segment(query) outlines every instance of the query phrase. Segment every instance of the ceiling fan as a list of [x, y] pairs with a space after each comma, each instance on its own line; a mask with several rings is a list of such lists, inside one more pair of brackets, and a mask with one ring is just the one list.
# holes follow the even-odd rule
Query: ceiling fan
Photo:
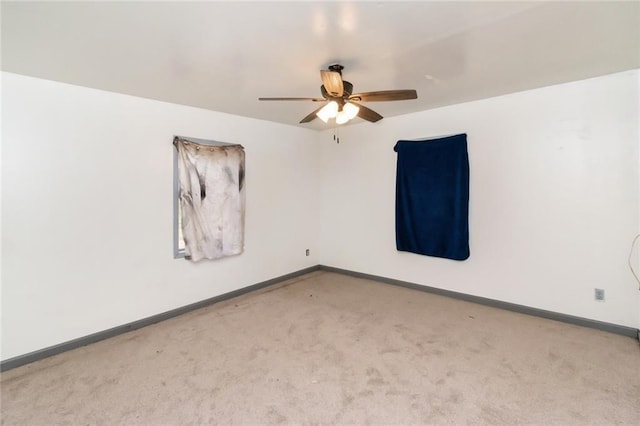
[[317, 117], [326, 123], [330, 119], [335, 118], [337, 124], [342, 124], [356, 117], [372, 122], [378, 122], [383, 116], [359, 103], [364, 102], [395, 101], [417, 99], [417, 90], [390, 90], [359, 93], [353, 94], [353, 84], [342, 79], [343, 66], [339, 64], [329, 65], [328, 70], [320, 70], [322, 82], [321, 89], [322, 98], [269, 97], [257, 98], [262, 101], [299, 101], [328, 102], [315, 110], [302, 119], [299, 123], [308, 123]]

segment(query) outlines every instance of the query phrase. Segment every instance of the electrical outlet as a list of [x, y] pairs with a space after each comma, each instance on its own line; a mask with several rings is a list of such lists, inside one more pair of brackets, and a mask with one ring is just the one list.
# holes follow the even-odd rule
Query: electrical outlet
[[310, 250], [308, 249], [306, 249], [306, 256], [309, 256], [310, 254]]
[[594, 295], [596, 301], [604, 301], [605, 299], [605, 291], [606, 290], [602, 289], [595, 288]]

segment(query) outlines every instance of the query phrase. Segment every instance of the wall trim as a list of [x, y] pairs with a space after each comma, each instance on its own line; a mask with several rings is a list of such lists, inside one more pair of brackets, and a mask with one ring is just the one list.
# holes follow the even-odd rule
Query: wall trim
[[600, 330], [625, 336], [640, 339], [640, 329], [569, 315], [502, 301], [423, 285], [395, 279], [338, 268], [323, 265], [319, 265], [319, 269], [324, 271], [338, 273], [355, 277], [368, 279], [384, 283], [444, 296], [519, 313], [530, 315], [553, 320]]
[[0, 371], [5, 371], [74, 349], [145, 327], [201, 308], [292, 279], [319, 270], [372, 280], [383, 283], [412, 289], [497, 308], [600, 330], [625, 336], [640, 339], [640, 329], [549, 311], [478, 296], [427, 286], [405, 281], [323, 265], [316, 265], [287, 274], [181, 307], [119, 326], [65, 342], [39, 350], [5, 360], [0, 363]]
[[242, 288], [168, 311], [95, 333], [22, 355], [17, 356], [0, 362], [0, 371], [5, 371], [55, 355], [129, 332], [211, 305], [223, 301], [295, 278], [321, 269], [319, 264], [303, 269]]

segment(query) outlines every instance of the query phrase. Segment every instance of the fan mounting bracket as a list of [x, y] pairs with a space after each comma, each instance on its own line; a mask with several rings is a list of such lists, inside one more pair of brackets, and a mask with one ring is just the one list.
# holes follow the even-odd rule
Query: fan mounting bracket
[[342, 75], [342, 71], [344, 68], [345, 67], [339, 64], [333, 64], [328, 67], [329, 72], [330, 71], [331, 71], [339, 73], [341, 75]]

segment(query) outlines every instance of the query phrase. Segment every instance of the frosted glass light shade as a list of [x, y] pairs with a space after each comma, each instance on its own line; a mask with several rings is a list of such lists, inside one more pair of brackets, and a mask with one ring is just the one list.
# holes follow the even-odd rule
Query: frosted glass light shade
[[336, 124], [343, 124], [350, 120], [349, 119], [348, 115], [345, 110], [338, 112], [337, 116], [336, 117]]
[[359, 111], [359, 107], [357, 105], [350, 103], [345, 103], [341, 111], [338, 112], [336, 118], [336, 124], [343, 124], [356, 117]]
[[350, 120], [356, 117], [358, 113], [360, 108], [356, 105], [351, 103], [346, 103], [343, 108], [343, 112], [347, 115], [347, 120]]
[[329, 119], [337, 116], [338, 112], [338, 105], [336, 101], [331, 101], [316, 113], [316, 116], [322, 120], [323, 122], [327, 123]]

